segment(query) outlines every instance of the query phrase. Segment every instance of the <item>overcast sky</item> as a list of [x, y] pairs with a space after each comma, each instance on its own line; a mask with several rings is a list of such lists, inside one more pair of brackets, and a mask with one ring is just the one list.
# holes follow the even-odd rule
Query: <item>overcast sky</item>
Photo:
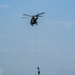
[[[75, 75], [75, 0], [0, 0], [0, 75], [37, 75], [37, 67], [38, 65], [39, 63], [41, 74], [42, 75]], [[38, 23], [37, 27], [36, 25], [32, 27], [30, 24], [30, 21], [31, 17], [23, 19], [20, 18], [24, 16], [22, 14], [26, 13], [24, 14], [34, 15], [41, 12], [45, 12], [42, 17], [38, 19]], [[36, 36], [37, 47], [38, 59], [38, 64], [37, 63], [36, 48], [35, 41], [35, 37]], [[35, 34], [34, 36], [34, 28], [35, 30]]]

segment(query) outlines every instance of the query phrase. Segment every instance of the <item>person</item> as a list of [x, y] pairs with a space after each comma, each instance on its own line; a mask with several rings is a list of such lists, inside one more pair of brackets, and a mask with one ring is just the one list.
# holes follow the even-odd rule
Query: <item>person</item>
[[37, 67], [38, 71], [38, 75], [40, 75], [40, 69], [41, 68]]

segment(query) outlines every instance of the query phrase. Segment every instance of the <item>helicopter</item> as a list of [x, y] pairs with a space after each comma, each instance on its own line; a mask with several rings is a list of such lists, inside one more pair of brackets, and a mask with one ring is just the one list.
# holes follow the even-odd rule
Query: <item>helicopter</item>
[[[38, 25], [38, 21], [37, 23], [38, 17], [44, 17], [40, 15], [45, 14], [45, 12], [43, 12], [41, 13], [35, 15], [31, 15], [33, 16], [27, 14], [23, 14], [21, 15], [31, 17], [30, 23], [32, 26], [36, 24], [37, 25]], [[25, 18], [27, 17], [23, 17], [21, 18]]]

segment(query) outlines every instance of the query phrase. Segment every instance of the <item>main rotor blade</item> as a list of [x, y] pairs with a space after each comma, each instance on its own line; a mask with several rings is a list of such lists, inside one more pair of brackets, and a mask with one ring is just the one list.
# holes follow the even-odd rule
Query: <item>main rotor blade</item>
[[23, 14], [21, 15], [33, 17], [31, 15]]
[[39, 16], [37, 17], [42, 17], [39, 15], [45, 14], [45, 12], [41, 12], [43, 13], [40, 13], [36, 15], [34, 15], [34, 17]]
[[43, 13], [36, 14], [38, 15], [45, 14], [45, 12], [41, 12]]

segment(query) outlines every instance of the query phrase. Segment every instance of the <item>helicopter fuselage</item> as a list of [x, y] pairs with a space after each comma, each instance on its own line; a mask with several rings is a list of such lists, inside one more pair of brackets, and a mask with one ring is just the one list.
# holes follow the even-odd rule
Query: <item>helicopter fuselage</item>
[[30, 23], [32, 26], [35, 24], [37, 25], [38, 22], [37, 21], [38, 17], [32, 17]]

